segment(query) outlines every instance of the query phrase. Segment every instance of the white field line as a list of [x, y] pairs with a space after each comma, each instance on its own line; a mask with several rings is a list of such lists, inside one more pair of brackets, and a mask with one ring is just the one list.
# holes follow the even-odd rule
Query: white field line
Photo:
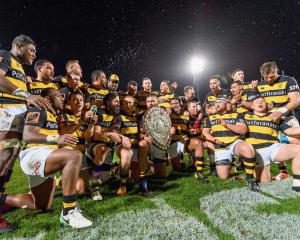
[[291, 179], [278, 182], [274, 182], [268, 185], [262, 187], [263, 192], [274, 196], [274, 198], [265, 196], [263, 194], [252, 192], [246, 188], [241, 188], [219, 192], [200, 199], [200, 205], [214, 225], [223, 231], [232, 235], [237, 239], [261, 240], [262, 239], [290, 239], [300, 239], [300, 215], [290, 214], [269, 214], [258, 212], [255, 209], [258, 204], [280, 204], [275, 198], [286, 199], [297, 197], [300, 197], [300, 195], [291, 190]]
[[83, 239], [87, 240], [100, 239], [128, 239], [132, 240], [149, 239], [184, 239], [188, 240], [193, 239], [218, 239], [205, 225], [196, 218], [186, 215], [175, 210], [162, 199], [160, 198], [154, 198], [153, 201], [156, 205], [158, 209], [146, 209], [139, 211], [132, 211], [122, 212], [111, 217], [100, 218], [93, 222], [93, 227], [89, 229], [78, 231], [63, 231], [58, 235], [63, 236], [62, 239]]

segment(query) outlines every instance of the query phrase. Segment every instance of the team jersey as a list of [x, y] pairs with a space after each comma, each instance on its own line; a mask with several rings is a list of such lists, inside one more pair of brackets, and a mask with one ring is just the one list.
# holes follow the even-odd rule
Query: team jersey
[[159, 104], [158, 105], [159, 107], [170, 108], [171, 108], [171, 107], [170, 103], [171, 99], [175, 97], [175, 93], [168, 92], [170, 93], [162, 94], [160, 92], [158, 99]]
[[[76, 146], [73, 148], [82, 152], [85, 152], [85, 143], [84, 134], [88, 127], [88, 124], [82, 124], [84, 125], [80, 125], [80, 127], [71, 134], [77, 137], [79, 142], [78, 142]], [[61, 114], [58, 118], [58, 123], [61, 124], [65, 124], [70, 126], [75, 124], [78, 123], [81, 118], [81, 115], [77, 116], [73, 115], [75, 114], [68, 110], [67, 110]]]
[[237, 133], [236, 133], [221, 125], [219, 120], [217, 119], [222, 119], [226, 122], [230, 124], [235, 124], [239, 122], [244, 122], [243, 115], [238, 113], [229, 112], [221, 115], [220, 114], [216, 114], [208, 116], [206, 120], [205, 128], [209, 128], [211, 129], [211, 133], [213, 137], [222, 142], [225, 142], [222, 145], [216, 144], [216, 149], [218, 149], [226, 147], [241, 137], [242, 136]]
[[157, 94], [158, 96], [158, 93], [154, 91], [148, 92], [147, 92], [143, 90], [144, 91], [139, 92], [136, 98], [137, 98], [138, 104], [138, 108], [140, 112], [142, 112], [146, 111], [146, 99], [149, 94]]
[[[1, 49], [0, 54], [0, 67], [5, 73], [5, 78], [12, 84], [16, 86], [16, 87], [25, 91], [29, 91], [27, 89], [27, 79], [24, 70], [22, 66], [18, 61], [10, 52]], [[6, 106], [25, 106], [26, 102], [23, 98], [11, 95], [4, 92], [3, 93], [0, 89], [0, 105], [1, 107]]]
[[138, 148], [139, 138], [139, 125], [137, 116], [130, 116], [124, 113], [119, 115], [116, 118], [116, 126], [118, 129], [120, 134], [125, 136], [128, 137], [131, 143], [132, 147], [137, 148]]
[[294, 78], [286, 76], [279, 75], [278, 79], [276, 81], [273, 85], [270, 85], [264, 80], [258, 83], [257, 88], [258, 93], [263, 96], [266, 102], [272, 105], [274, 109], [279, 108], [287, 104], [289, 101], [288, 93], [295, 92], [299, 92], [299, 88], [298, 84]]
[[58, 89], [62, 88], [67, 86], [67, 81], [66, 76], [58, 76], [54, 78], [53, 82], [56, 84]]
[[221, 96], [224, 97], [228, 98], [232, 96], [232, 93], [229, 91], [221, 88], [220, 92], [216, 95], [212, 92], [212, 91], [207, 94], [205, 99], [205, 103], [209, 105], [209, 106], [213, 106], [215, 101], [216, 101], [217, 97]]
[[269, 146], [275, 143], [279, 142], [278, 137], [278, 131], [283, 131], [291, 127], [286, 124], [287, 123], [277, 121], [277, 122], [273, 121], [268, 115], [262, 116], [255, 115], [254, 113], [246, 113], [244, 116], [245, 123], [247, 124], [248, 128], [248, 132], [246, 135], [246, 141], [251, 144], [256, 149], [264, 148]]
[[172, 135], [171, 140], [172, 143], [175, 142], [185, 139], [188, 135], [189, 117], [189, 116], [181, 114], [177, 114], [173, 112], [172, 113], [170, 116], [172, 125], [172, 128], [173, 126], [176, 130], [176, 131], [174, 135]]
[[90, 96], [91, 105], [95, 104], [98, 108], [103, 109], [104, 107], [104, 100], [105, 96], [109, 93], [109, 90], [106, 88], [102, 88], [98, 89], [92, 86], [90, 86], [87, 90]]
[[253, 89], [252, 83], [250, 82], [251, 83], [247, 83], [245, 82], [243, 86], [243, 90], [249, 90]]
[[[25, 125], [36, 126], [40, 128], [39, 133], [46, 136], [49, 135], [59, 135], [58, 129], [57, 116], [48, 111], [34, 107], [27, 109], [26, 121], [25, 119]], [[41, 143], [33, 141], [27, 141], [26, 144], [26, 148], [41, 146], [45, 147], [54, 148], [58, 148], [57, 144], [55, 143]]]
[[249, 91], [246, 91], [244, 90], [241, 95], [241, 101], [236, 103], [236, 110], [234, 110], [238, 113], [244, 113], [250, 111], [242, 105], [242, 101], [249, 101], [248, 94], [249, 96]]
[[52, 82], [51, 82], [47, 84], [46, 84], [39, 80], [33, 80], [32, 83], [30, 83], [28, 87], [28, 91], [32, 94], [36, 95], [40, 95], [42, 91], [43, 90], [49, 88], [58, 89], [56, 84]]
[[[106, 111], [104, 110], [100, 110], [97, 112], [98, 118], [98, 122], [95, 124], [101, 127], [101, 134], [108, 133], [106, 132], [111, 132], [116, 129], [114, 129], [116, 121], [116, 116], [106, 113]], [[104, 143], [108, 144], [110, 146], [114, 146], [114, 143], [110, 138], [106, 137], [103, 136], [102, 140], [100, 141], [94, 141], [92, 142]]]

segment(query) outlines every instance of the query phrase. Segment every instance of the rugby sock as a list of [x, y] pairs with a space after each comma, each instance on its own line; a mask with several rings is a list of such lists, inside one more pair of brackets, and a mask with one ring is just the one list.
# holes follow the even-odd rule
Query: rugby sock
[[293, 174], [293, 181], [292, 190], [297, 191], [295, 192], [300, 192], [300, 175]]
[[4, 176], [0, 176], [0, 193], [4, 193], [5, 189], [4, 184], [5, 184], [6, 176], [5, 174]]
[[7, 194], [0, 194], [0, 206], [3, 205], [5, 205], [5, 201], [7, 196]]
[[76, 205], [77, 198], [77, 194], [72, 194], [74, 195], [68, 195], [70, 196], [63, 195], [63, 214], [64, 216], [68, 214], [69, 211], [75, 209]]
[[4, 185], [5, 189], [12, 175], [12, 171], [13, 172], [10, 168], [10, 171], [9, 169], [6, 175], [5, 176], [5, 180]]
[[194, 157], [195, 162], [196, 166], [196, 173], [198, 173], [202, 174], [202, 173], [204, 166], [204, 157]]
[[288, 174], [288, 171], [286, 166], [284, 165], [286, 164], [281, 164], [283, 165], [278, 165], [278, 167], [280, 171], [280, 173], [283, 173]]
[[243, 159], [245, 167], [246, 175], [248, 180], [251, 179], [253, 179], [253, 176], [255, 168], [256, 161], [256, 157], [250, 158], [248, 158], [244, 157]]

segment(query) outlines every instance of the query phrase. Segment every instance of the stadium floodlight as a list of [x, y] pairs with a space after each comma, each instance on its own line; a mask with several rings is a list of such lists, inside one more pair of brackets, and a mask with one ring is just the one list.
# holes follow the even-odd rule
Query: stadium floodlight
[[196, 74], [203, 71], [205, 63], [204, 59], [196, 56], [195, 56], [191, 58], [189, 66], [192, 73], [195, 74]]

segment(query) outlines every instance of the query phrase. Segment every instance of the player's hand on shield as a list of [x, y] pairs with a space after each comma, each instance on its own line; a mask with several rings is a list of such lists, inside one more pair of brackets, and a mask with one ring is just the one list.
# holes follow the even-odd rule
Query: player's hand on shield
[[170, 130], [170, 135], [174, 135], [176, 132], [176, 128], [175, 127], [171, 127]]
[[152, 137], [146, 134], [144, 137], [144, 139], [148, 144], [152, 144], [153, 139], [152, 138]]

